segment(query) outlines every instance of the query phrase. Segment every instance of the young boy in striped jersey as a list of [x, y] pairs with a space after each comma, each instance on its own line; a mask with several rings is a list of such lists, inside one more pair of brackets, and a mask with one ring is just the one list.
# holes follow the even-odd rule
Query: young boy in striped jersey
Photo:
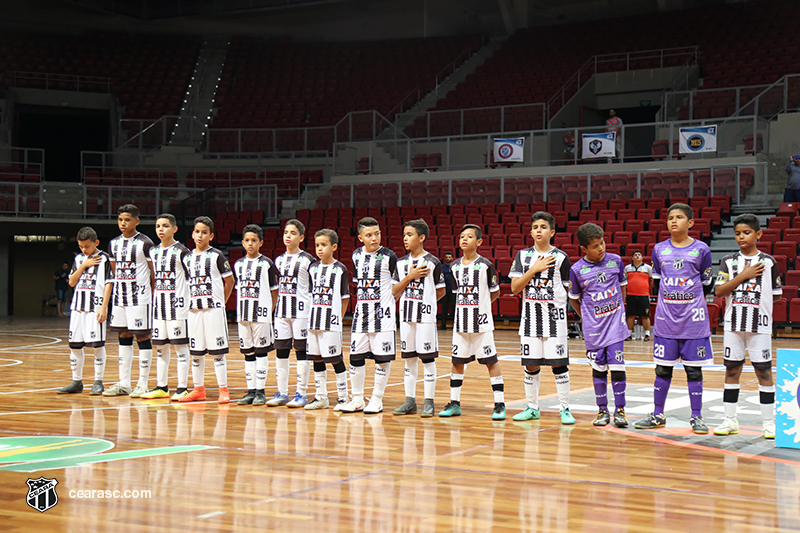
[[[122, 396], [139, 397], [148, 391], [148, 380], [151, 366], [152, 352], [151, 336], [153, 313], [151, 306], [154, 273], [149, 253], [154, 245], [150, 238], [140, 233], [136, 229], [140, 221], [138, 208], [130, 203], [118, 208], [118, 226], [122, 234], [111, 240], [109, 246], [109, 253], [115, 277], [113, 296], [113, 306], [109, 319], [109, 329], [119, 332], [119, 382], [104, 392], [103, 396]], [[133, 357], [133, 341], [135, 336], [139, 349], [139, 378], [136, 387], [131, 390], [131, 372]]]
[[781, 281], [776, 262], [772, 256], [759, 251], [756, 245], [762, 234], [758, 218], [751, 214], [743, 214], [734, 219], [734, 233], [741, 251], [722, 257], [716, 283], [716, 295], [726, 299], [724, 323], [724, 362], [726, 369], [723, 400], [725, 419], [713, 432], [717, 435], [738, 434], [739, 428], [736, 413], [740, 387], [739, 383], [746, 350], [754, 368], [759, 384], [759, 393], [762, 415], [762, 426], [764, 438], [775, 439], [774, 402], [776, 391], [771, 370], [772, 362], [772, 348], [771, 344], [773, 301], [780, 299], [782, 292]]
[[[308, 319], [311, 307], [311, 297], [309, 281], [309, 268], [316, 258], [299, 247], [305, 238], [305, 226], [299, 220], [291, 219], [285, 224], [283, 239], [287, 251], [275, 260], [279, 276], [279, 291], [275, 314], [276, 348], [277, 352], [276, 367], [278, 394], [266, 404], [270, 406], [285, 405], [290, 408], [304, 407], [307, 403], [307, 388], [311, 362], [307, 358]], [[297, 386], [295, 396], [289, 401], [288, 391], [289, 357], [293, 342], [297, 360]]]
[[464, 256], [451, 265], [453, 278], [456, 288], [456, 301], [452, 353], [452, 365], [450, 381], [451, 400], [439, 414], [440, 417], [460, 416], [461, 412], [460, 398], [466, 364], [477, 359], [480, 364], [486, 365], [489, 374], [495, 403], [491, 419], [502, 420], [506, 417], [504, 398], [504, 385], [493, 336], [494, 325], [491, 310], [492, 302], [499, 297], [499, 287], [497, 274], [494, 265], [476, 252], [482, 243], [482, 230], [474, 224], [466, 224], [461, 230], [459, 243]]
[[569, 361], [567, 327], [567, 290], [569, 286], [570, 262], [567, 254], [551, 245], [551, 239], [555, 232], [555, 219], [550, 213], [539, 211], [531, 216], [531, 235], [534, 240], [534, 246], [519, 251], [516, 255], [509, 274], [512, 292], [516, 294], [523, 292], [523, 309], [519, 332], [521, 339], [521, 361], [525, 371], [524, 388], [527, 401], [527, 408], [514, 416], [512, 420], [519, 421], [534, 420], [540, 417], [538, 402], [540, 382], [540, 366], [545, 365], [550, 366], [555, 378], [556, 389], [560, 405], [560, 417], [563, 425], [575, 425], [575, 420], [569, 409], [570, 381], [568, 367]]
[[[347, 413], [362, 411], [366, 414], [380, 413], [383, 409], [382, 401], [389, 375], [392, 361], [396, 357], [395, 335], [396, 329], [395, 314], [396, 302], [392, 292], [397, 261], [397, 257], [393, 251], [381, 245], [381, 234], [378, 222], [374, 218], [366, 217], [360, 220], [357, 227], [358, 237], [363, 246], [355, 250], [352, 257], [357, 294], [351, 330], [350, 373], [353, 398], [345, 404], [334, 408]], [[375, 373], [373, 391], [369, 404], [365, 406], [364, 391], [367, 358], [375, 360]]]
[[243, 227], [242, 245], [247, 255], [236, 262], [233, 267], [237, 292], [237, 315], [240, 350], [245, 359], [245, 375], [247, 387], [247, 394], [237, 402], [241, 405], [263, 405], [267, 403], [265, 389], [268, 372], [268, 353], [274, 349], [272, 318], [278, 291], [278, 280], [275, 266], [272, 260], [260, 253], [260, 249], [263, 244], [263, 229], [254, 223]]
[[88, 346], [94, 348], [94, 382], [89, 395], [100, 395], [103, 391], [103, 377], [106, 360], [106, 353], [105, 349], [107, 312], [114, 280], [110, 264], [110, 256], [97, 248], [99, 243], [96, 232], [90, 227], [82, 227], [77, 234], [78, 245], [81, 251], [76, 257], [67, 282], [74, 288], [71, 308], [69, 334], [70, 359], [73, 381], [68, 385], [57, 390], [59, 394], [79, 393], [83, 391], [82, 375], [84, 363], [84, 347]]
[[157, 387], [142, 395], [142, 399], [169, 398], [168, 380], [171, 345], [174, 345], [177, 356], [177, 389], [171, 400], [176, 401], [188, 394], [189, 346], [187, 317], [189, 304], [189, 296], [185, 261], [190, 253], [184, 245], [173, 238], [178, 228], [176, 219], [172, 214], [166, 213], [158, 216], [156, 223], [156, 232], [161, 244], [149, 250], [154, 272], [153, 336], [152, 344], [158, 347], [157, 364]]
[[325, 409], [329, 406], [326, 363], [332, 364], [335, 372], [338, 396], [338, 405], [343, 405], [347, 400], [347, 369], [342, 358], [342, 322], [349, 303], [349, 277], [346, 267], [340, 262], [335, 260], [333, 256], [338, 247], [338, 234], [330, 229], [322, 229], [315, 233], [315, 250], [319, 261], [314, 262], [309, 269], [309, 274], [312, 298], [307, 345], [308, 356], [313, 360], [316, 392], [316, 398], [303, 407], [307, 410]]
[[400, 325], [401, 353], [405, 362], [404, 383], [406, 401], [393, 411], [394, 415], [416, 414], [417, 410], [415, 391], [418, 374], [417, 359], [422, 360], [424, 373], [424, 403], [420, 417], [431, 417], [435, 414], [434, 399], [436, 379], [436, 370], [435, 359], [438, 355], [438, 345], [436, 315], [438, 301], [444, 295], [446, 288], [442, 266], [438, 259], [423, 248], [429, 234], [429, 227], [423, 219], [406, 222], [403, 236], [404, 246], [410, 252], [398, 261], [395, 276], [395, 283], [392, 289], [393, 294], [400, 302]]
[[203, 401], [207, 398], [204, 385], [205, 353], [214, 357], [214, 367], [219, 389], [218, 404], [229, 403], [230, 397], [227, 385], [227, 364], [225, 356], [228, 352], [228, 332], [225, 305], [234, 287], [234, 280], [230, 265], [222, 252], [210, 245], [214, 235], [214, 223], [209, 217], [202, 216], [195, 218], [192, 236], [195, 243], [195, 248], [186, 260], [189, 282], [190, 304], [188, 316], [188, 324], [194, 388], [189, 394], [179, 399], [180, 402]]

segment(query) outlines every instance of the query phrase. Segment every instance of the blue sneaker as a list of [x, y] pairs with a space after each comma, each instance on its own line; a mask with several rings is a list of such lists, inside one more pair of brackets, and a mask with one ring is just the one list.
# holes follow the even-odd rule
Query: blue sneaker
[[461, 416], [461, 409], [460, 402], [454, 401], [450, 401], [440, 413], [439, 411], [439, 417], [446, 417]]
[[540, 417], [540, 412], [538, 409], [534, 409], [527, 406], [525, 410], [513, 416], [512, 419], [515, 421], [521, 421], [538, 420]]
[[493, 420], [506, 420], [506, 413], [505, 404], [502, 402], [496, 402], [493, 410], [492, 417]]
[[271, 399], [266, 402], [266, 405], [270, 407], [286, 405], [289, 401], [288, 395], [277, 392]]
[[303, 395], [298, 392], [295, 395], [286, 405], [287, 408], [299, 408], [303, 407], [308, 404], [307, 396]]

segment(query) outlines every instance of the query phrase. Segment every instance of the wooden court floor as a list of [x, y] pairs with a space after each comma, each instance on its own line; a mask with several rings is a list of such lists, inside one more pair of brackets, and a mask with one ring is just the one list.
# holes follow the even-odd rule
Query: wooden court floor
[[[759, 532], [800, 530], [800, 451], [779, 449], [761, 437], [755, 375], [743, 373], [741, 434], [729, 437], [697, 436], [688, 430], [688, 402], [683, 371], [676, 371], [668, 409], [669, 427], [655, 431], [593, 427], [594, 397], [581, 341], [570, 341], [572, 402], [577, 424], [568, 428], [559, 424], [552, 373], [543, 370], [541, 420], [521, 423], [510, 420], [525, 404], [515, 329], [495, 332], [505, 381], [508, 421], [491, 421], [492, 395], [485, 368], [469, 364], [462, 396], [463, 416], [451, 419], [392, 416], [391, 410], [403, 401], [402, 362], [394, 363], [382, 415], [366, 415], [215, 404], [213, 365], [208, 365], [209, 403], [173, 405], [168, 402], [55, 394], [56, 388], [70, 382], [66, 320], [0, 318], [0, 531], [264, 531], [475, 532], [504, 531]], [[631, 422], [652, 409], [651, 343], [627, 343], [629, 416]], [[712, 427], [721, 420], [721, 338], [713, 338], [717, 367], [705, 371], [705, 417]], [[57, 503], [43, 513], [28, 506], [28, 479], [56, 479]], [[230, 396], [239, 397], [244, 393], [243, 360], [235, 346], [229, 358]], [[438, 359], [437, 410], [449, 399], [448, 357]], [[108, 345], [107, 385], [117, 381], [116, 340]], [[275, 393], [274, 365], [270, 362], [267, 394]], [[441, 352], [448, 353], [451, 331], [440, 335]], [[798, 340], [778, 340], [773, 347], [797, 347]], [[91, 376], [92, 359], [88, 356], [83, 375]], [[294, 367], [289, 382], [293, 393]], [[372, 382], [369, 362], [367, 386]], [[174, 388], [174, 361], [170, 385]]]

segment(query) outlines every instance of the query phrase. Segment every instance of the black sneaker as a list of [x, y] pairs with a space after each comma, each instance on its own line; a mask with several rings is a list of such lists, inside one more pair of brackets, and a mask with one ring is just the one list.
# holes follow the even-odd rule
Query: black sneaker
[[632, 341], [633, 339], [633, 337], [632, 336], [628, 336], [628, 337], [623, 340], [626, 341]]
[[656, 415], [654, 413], [650, 413], [644, 418], [636, 422], [634, 426], [637, 429], [652, 429], [664, 427], [666, 426], [666, 417], [664, 414]]
[[614, 425], [619, 428], [623, 428], [628, 426], [628, 421], [625, 413], [623, 408], [619, 408], [615, 410], [613, 418]]
[[415, 398], [411, 397], [406, 397], [405, 401], [402, 405], [397, 408], [393, 410], [393, 415], [400, 415], [417, 414], [417, 406]]
[[708, 434], [708, 428], [701, 416], [694, 416], [696, 417], [691, 417], [690, 422], [692, 429], [695, 434]]
[[610, 420], [610, 414], [608, 410], [603, 409], [598, 412], [598, 414], [594, 420], [593, 423], [594, 426], [605, 426], [609, 424]]
[[57, 392], [59, 394], [70, 394], [81, 393], [83, 390], [83, 384], [81, 380], [76, 380], [78, 381], [73, 381], [68, 385], [58, 389]]
[[253, 398], [252, 405], [264, 405], [267, 403], [267, 399], [264, 390], [256, 390], [254, 400]]
[[89, 395], [101, 395], [104, 391], [104, 387], [102, 381], [98, 380], [94, 381], [93, 385], [89, 393]]
[[255, 390], [248, 390], [245, 396], [240, 399], [237, 403], [240, 405], [252, 405], [255, 398]]

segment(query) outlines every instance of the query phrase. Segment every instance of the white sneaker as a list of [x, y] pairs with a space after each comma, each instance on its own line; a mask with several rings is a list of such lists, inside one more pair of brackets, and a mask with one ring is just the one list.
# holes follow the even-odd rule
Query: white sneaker
[[376, 414], [382, 412], [383, 408], [382, 399], [372, 396], [368, 404], [363, 410], [364, 414]]
[[329, 399], [326, 397], [317, 397], [311, 402], [302, 407], [306, 410], [314, 410], [325, 409], [329, 407]]
[[358, 412], [364, 410], [365, 404], [363, 397], [353, 397], [351, 400], [343, 404], [338, 404], [335, 409], [341, 412], [349, 413], [353, 413]]
[[775, 424], [773, 420], [769, 422], [764, 422], [763, 427], [763, 434], [765, 439], [775, 439]]
[[140, 398], [144, 393], [145, 395], [148, 391], [149, 392], [146, 386], [144, 386], [137, 384], [133, 389], [129, 396], [132, 398]]
[[123, 386], [118, 383], [113, 385], [108, 389], [104, 391], [102, 395], [108, 397], [123, 396], [127, 396], [131, 394], [131, 387]]
[[718, 427], [714, 428], [713, 433], [719, 436], [725, 436], [739, 433], [739, 426], [737, 418], [730, 418], [726, 417], [723, 421]]

